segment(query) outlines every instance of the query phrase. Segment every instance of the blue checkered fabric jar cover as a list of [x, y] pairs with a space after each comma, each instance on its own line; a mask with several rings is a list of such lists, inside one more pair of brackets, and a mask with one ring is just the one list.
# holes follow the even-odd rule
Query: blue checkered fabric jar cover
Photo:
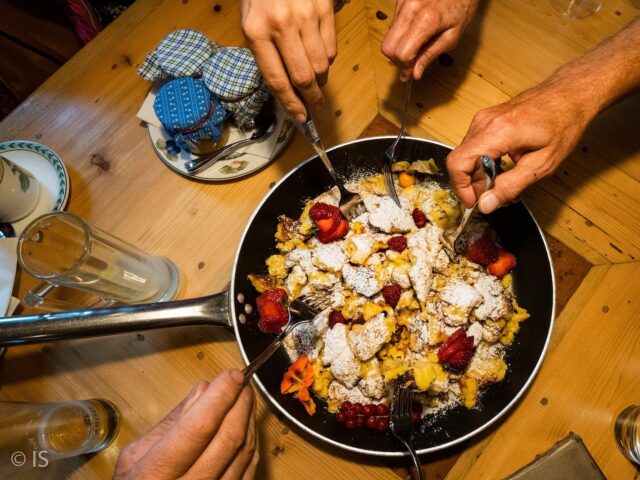
[[209, 39], [199, 31], [188, 29], [181, 29], [173, 32], [164, 37], [153, 52], [148, 55], [138, 70], [138, 75], [149, 81], [164, 78], [188, 76], [201, 76], [205, 62], [216, 52], [220, 49], [219, 45]]
[[217, 143], [222, 133], [224, 120], [227, 112], [217, 99], [210, 94], [203, 81], [188, 77], [173, 79], [161, 87], [154, 101], [153, 109], [167, 132], [171, 134], [179, 146], [188, 150], [186, 139], [195, 141], [205, 138], [210, 138]]
[[269, 96], [269, 92], [265, 84], [251, 51], [245, 48], [233, 47], [223, 47], [216, 51], [204, 64], [202, 77], [207, 87], [221, 102], [227, 111], [231, 112], [237, 124], [242, 127], [252, 128], [254, 119]]

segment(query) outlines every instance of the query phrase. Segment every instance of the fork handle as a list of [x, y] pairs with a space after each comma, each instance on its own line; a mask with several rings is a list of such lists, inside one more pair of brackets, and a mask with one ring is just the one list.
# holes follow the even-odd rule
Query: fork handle
[[185, 164], [185, 168], [189, 173], [194, 174], [198, 173], [207, 168], [225, 156], [244, 146], [254, 142], [250, 137], [246, 139], [240, 140], [224, 147], [221, 149], [217, 150], [211, 154], [203, 157], [197, 158]]
[[295, 323], [290, 323], [276, 338], [270, 345], [253, 360], [243, 369], [244, 379], [242, 385], [243, 388], [250, 380], [254, 374], [281, 346], [287, 336], [297, 324]]
[[401, 440], [404, 444], [412, 459], [417, 473], [418, 480], [425, 480], [425, 475], [421, 463], [417, 454], [414, 449], [410, 444], [410, 443], [404, 440]]

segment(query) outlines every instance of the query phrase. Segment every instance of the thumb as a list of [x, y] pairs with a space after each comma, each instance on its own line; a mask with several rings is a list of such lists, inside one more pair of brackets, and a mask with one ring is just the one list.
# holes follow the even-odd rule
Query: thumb
[[492, 212], [500, 207], [517, 200], [525, 189], [545, 176], [537, 171], [537, 165], [541, 164], [542, 159], [546, 156], [545, 152], [538, 151], [523, 156], [513, 169], [501, 174], [496, 177], [495, 182], [491, 189], [483, 193], [478, 200], [478, 208], [482, 213], [487, 214]]

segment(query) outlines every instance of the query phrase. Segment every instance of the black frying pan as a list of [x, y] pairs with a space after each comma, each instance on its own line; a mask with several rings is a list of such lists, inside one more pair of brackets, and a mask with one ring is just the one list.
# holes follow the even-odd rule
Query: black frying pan
[[[153, 328], [201, 324], [223, 325], [234, 329], [243, 358], [247, 363], [267, 347], [274, 337], [258, 331], [256, 313], [246, 315], [245, 304], [254, 305], [257, 294], [248, 280], [248, 274], [263, 271], [265, 258], [276, 252], [274, 238], [278, 215], [284, 214], [297, 219], [306, 200], [320, 194], [332, 186], [331, 178], [318, 158], [313, 156], [289, 172], [270, 192], [256, 208], [242, 237], [235, 259], [230, 290], [213, 296], [171, 302], [0, 319], [0, 346], [136, 331]], [[521, 202], [501, 209], [488, 217], [503, 246], [517, 256], [518, 264], [514, 273], [514, 287], [519, 303], [530, 311], [531, 318], [524, 322], [507, 354], [508, 372], [503, 381], [486, 389], [481, 396], [478, 407], [472, 410], [460, 407], [423, 421], [422, 434], [414, 437], [417, 453], [427, 453], [459, 443], [486, 428], [504, 414], [526, 390], [540, 366], [549, 340], [555, 312], [555, 288], [550, 255], [542, 233], [531, 214]], [[323, 408], [318, 408], [314, 416], [307, 415], [302, 405], [291, 396], [280, 394], [279, 387], [283, 373], [291, 363], [284, 350], [279, 350], [253, 377], [258, 387], [270, 402], [290, 421], [313, 436], [340, 448], [367, 454], [386, 456], [407, 456], [390, 434], [367, 429], [348, 430]], [[364, 138], [329, 149], [329, 155], [339, 174], [347, 178], [363, 172], [378, 172], [386, 149], [396, 137]], [[451, 149], [444, 145], [422, 139], [405, 138], [399, 157], [412, 160], [434, 158], [443, 175], [436, 180], [447, 184], [445, 158]]]

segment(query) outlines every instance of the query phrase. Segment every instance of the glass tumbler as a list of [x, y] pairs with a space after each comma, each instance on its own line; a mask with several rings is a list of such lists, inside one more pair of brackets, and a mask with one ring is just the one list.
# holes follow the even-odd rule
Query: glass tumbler
[[0, 472], [7, 474], [27, 468], [44, 468], [52, 461], [98, 451], [107, 447], [116, 438], [120, 424], [120, 413], [112, 403], [103, 399], [52, 403], [0, 402]]
[[631, 461], [640, 466], [640, 404], [635, 404], [628, 407], [621, 412], [616, 419], [614, 427], [614, 433], [617, 444], [621, 452]]
[[550, 0], [550, 2], [556, 11], [569, 18], [574, 19], [579, 19], [587, 17], [596, 13], [602, 8], [602, 0]]
[[88, 224], [77, 216], [66, 212], [56, 212], [39, 217], [26, 227], [18, 242], [18, 259], [22, 268], [32, 275], [52, 285], [69, 287], [97, 295], [102, 298], [127, 304], [156, 302], [175, 299], [179, 291], [180, 283], [178, 271], [173, 263], [166, 258], [148, 254], [130, 244]]

